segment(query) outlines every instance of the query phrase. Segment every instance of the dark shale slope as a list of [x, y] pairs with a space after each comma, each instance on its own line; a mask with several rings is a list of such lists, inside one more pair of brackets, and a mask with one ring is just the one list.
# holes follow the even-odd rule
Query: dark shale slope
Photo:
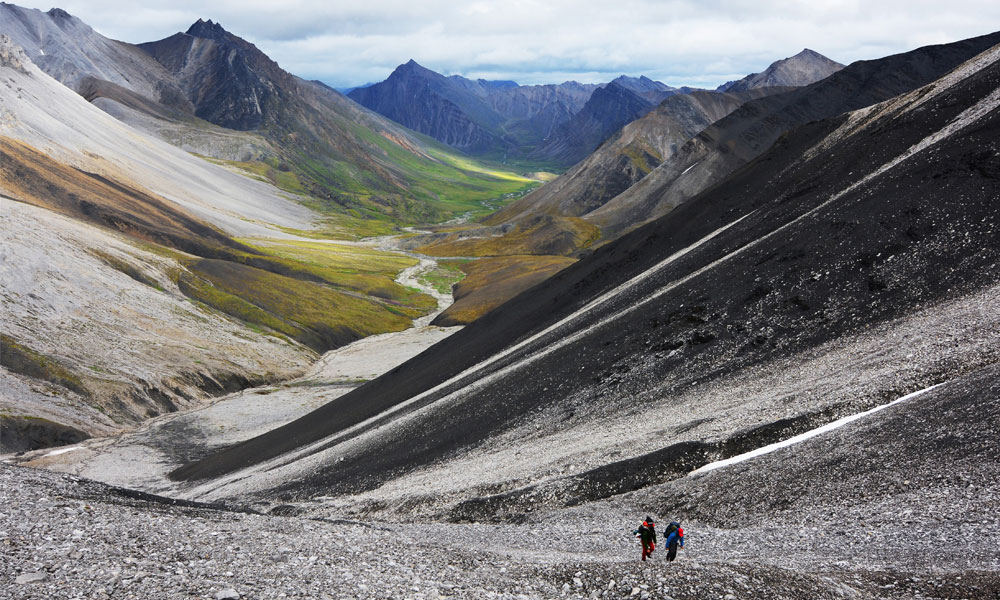
[[[363, 492], [424, 467], [455, 459], [529, 422], [554, 435], [572, 425], [599, 427], [617, 414], [670, 404], [671, 395], [700, 383], [749, 372], [754, 367], [805, 356], [822, 344], [865, 334], [886, 323], [997, 285], [1000, 238], [996, 199], [1000, 196], [999, 113], [1000, 49], [994, 47], [941, 80], [870, 109], [802, 126], [781, 137], [771, 149], [717, 186], [652, 223], [599, 250], [405, 364], [302, 419], [173, 472], [174, 478], [193, 480], [217, 477], [325, 439], [323, 447], [339, 449], [336, 461], [312, 465], [264, 496], [290, 498]], [[792, 420], [777, 415], [748, 446], [807, 428], [838, 415], [866, 408], [910, 390], [889, 387], [862, 396], [838, 399], [811, 413], [805, 397], [789, 396], [783, 409]], [[970, 364], [942, 361], [903, 387], [936, 383], [961, 374]], [[897, 342], [875, 339], [869, 343], [891, 349]], [[669, 443], [686, 441], [682, 427]], [[657, 447], [632, 450], [635, 457]], [[716, 432], [730, 439], [739, 432]], [[707, 458], [690, 455], [695, 465]]]

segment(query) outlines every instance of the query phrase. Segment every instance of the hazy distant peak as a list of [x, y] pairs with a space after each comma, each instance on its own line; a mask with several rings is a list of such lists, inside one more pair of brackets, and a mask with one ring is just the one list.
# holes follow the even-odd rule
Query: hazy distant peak
[[843, 68], [843, 65], [811, 49], [805, 48], [801, 52], [790, 57], [773, 62], [767, 69], [759, 73], [754, 73], [738, 81], [726, 83], [718, 87], [717, 91], [739, 92], [762, 87], [779, 86], [801, 86], [808, 85], [825, 78]]
[[823, 55], [809, 48], [805, 48], [795, 55], [789, 58], [791, 59], [806, 58], [817, 58], [830, 60]]
[[653, 80], [644, 75], [637, 77], [628, 76], [623, 74], [611, 81], [636, 93], [653, 92], [665, 92], [675, 89], [661, 82]]

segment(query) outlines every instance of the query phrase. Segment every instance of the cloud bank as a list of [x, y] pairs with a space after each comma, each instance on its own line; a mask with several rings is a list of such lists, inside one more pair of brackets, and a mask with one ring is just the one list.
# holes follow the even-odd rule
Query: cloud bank
[[[492, 79], [511, 79], [523, 84], [552, 83], [572, 79], [583, 82], [606, 81], [620, 74], [645, 75], [672, 85], [708, 87], [761, 70], [770, 63], [808, 47], [844, 64], [987, 33], [1000, 28], [1000, 2], [980, 0], [927, 1], [923, 0], [814, 0], [810, 1], [664, 0], [526, 0], [449, 2], [441, 0], [383, 0], [319, 2], [258, 0], [223, 0], [209, 4], [192, 0], [125, 2], [121, 0], [69, 0], [58, 5], [109, 37], [135, 43], [160, 39], [187, 28], [198, 18], [213, 19], [230, 31], [256, 44], [289, 72], [338, 87], [382, 80], [398, 65], [412, 58], [437, 72]], [[45, 11], [52, 6], [30, 1], [18, 3]]]

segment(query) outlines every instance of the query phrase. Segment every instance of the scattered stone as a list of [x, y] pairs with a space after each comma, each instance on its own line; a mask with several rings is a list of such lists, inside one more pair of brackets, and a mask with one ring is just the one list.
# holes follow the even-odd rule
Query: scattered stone
[[15, 584], [27, 584], [36, 583], [44, 581], [48, 578], [48, 574], [44, 572], [35, 572], [31, 573], [24, 573], [15, 578]]

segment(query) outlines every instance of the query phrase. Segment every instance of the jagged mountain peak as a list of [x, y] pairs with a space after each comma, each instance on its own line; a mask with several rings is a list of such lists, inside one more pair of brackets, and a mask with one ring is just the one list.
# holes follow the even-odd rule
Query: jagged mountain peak
[[637, 77], [628, 76], [623, 74], [611, 81], [636, 93], [655, 92], [664, 92], [676, 89], [659, 81], [654, 80], [644, 75]]
[[189, 35], [196, 37], [218, 40], [229, 33], [218, 23], [214, 22], [210, 19], [206, 20], [200, 18], [185, 32]]
[[47, 11], [46, 14], [54, 19], [58, 18], [65, 19], [73, 19], [74, 17], [66, 11], [60, 8], [56, 8], [54, 7]]

